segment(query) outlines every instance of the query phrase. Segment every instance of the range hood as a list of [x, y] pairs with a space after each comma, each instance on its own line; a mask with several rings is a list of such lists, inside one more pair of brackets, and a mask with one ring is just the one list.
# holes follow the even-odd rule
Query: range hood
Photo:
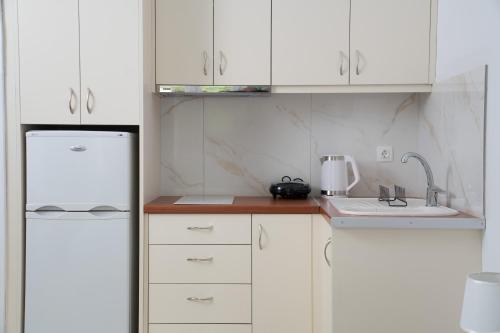
[[250, 85], [233, 86], [195, 85], [156, 85], [156, 91], [161, 95], [203, 95], [207, 96], [210, 95], [233, 96], [261, 96], [270, 95], [271, 91], [271, 85], [258, 85], [260, 86]]

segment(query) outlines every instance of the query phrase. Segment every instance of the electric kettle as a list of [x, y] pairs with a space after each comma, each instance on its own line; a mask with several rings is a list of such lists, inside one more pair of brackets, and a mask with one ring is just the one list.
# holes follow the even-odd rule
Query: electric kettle
[[[323, 195], [339, 197], [346, 197], [351, 189], [359, 182], [360, 178], [359, 172], [355, 161], [352, 156], [346, 155], [326, 155], [321, 157], [321, 194]], [[354, 177], [353, 183], [348, 184], [348, 164], [351, 166]]]

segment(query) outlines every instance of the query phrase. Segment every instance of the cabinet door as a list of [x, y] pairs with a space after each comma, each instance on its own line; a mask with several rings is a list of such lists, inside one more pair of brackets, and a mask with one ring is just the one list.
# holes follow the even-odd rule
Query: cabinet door
[[374, 230], [334, 229], [334, 242], [332, 254], [333, 273], [333, 330], [329, 332], [342, 333], [364, 333], [368, 332], [405, 333], [440, 332], [461, 333], [459, 324], [465, 277], [467, 273], [481, 270], [481, 232], [468, 230]]
[[139, 124], [140, 98], [141, 81], [139, 77], [140, 53], [139, 42], [139, 0], [87, 0], [79, 2], [80, 14], [81, 93], [82, 124]]
[[333, 296], [332, 273], [332, 252], [333, 248], [332, 237], [332, 228], [322, 215], [313, 215], [312, 251], [313, 287], [313, 333], [333, 333], [332, 317], [333, 313], [332, 302]]
[[273, 46], [272, 80], [274, 85], [345, 85], [349, 83], [349, 16], [350, 0], [310, 0], [306, 2], [302, 0], [273, 0], [272, 9], [272, 40]]
[[156, 84], [189, 85], [213, 85], [213, 0], [156, 0]]
[[351, 66], [351, 84], [429, 84], [429, 65], [431, 0], [351, 0], [351, 38], [350, 42]]
[[215, 85], [269, 85], [271, 77], [270, 63], [271, 57], [271, 0], [214, 0], [214, 59]]
[[311, 215], [252, 215], [252, 250], [253, 326], [253, 333], [298, 333], [311, 332], [312, 328], [311, 281]]
[[68, 0], [64, 1], [54, 0], [41, 1], [37, 0], [18, 0], [19, 24], [20, 90], [21, 108], [21, 122], [27, 124], [80, 124], [80, 115], [79, 100], [80, 94], [79, 63], [78, 8], [78, 0]]

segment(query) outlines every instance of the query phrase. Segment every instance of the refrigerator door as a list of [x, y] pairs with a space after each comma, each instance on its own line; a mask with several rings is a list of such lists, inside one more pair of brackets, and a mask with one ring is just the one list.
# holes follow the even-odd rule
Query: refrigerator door
[[45, 210], [83, 211], [96, 210], [113, 210], [128, 211], [131, 207], [134, 183], [133, 179], [134, 153], [134, 134], [123, 132], [81, 131], [30, 131], [26, 133], [27, 197], [26, 211]]
[[25, 214], [27, 219], [26, 240], [25, 329], [25, 333], [131, 333], [131, 314], [132, 296], [131, 276], [132, 272], [131, 253], [131, 222], [129, 213], [125, 212], [68, 213], [64, 212], [29, 212]]

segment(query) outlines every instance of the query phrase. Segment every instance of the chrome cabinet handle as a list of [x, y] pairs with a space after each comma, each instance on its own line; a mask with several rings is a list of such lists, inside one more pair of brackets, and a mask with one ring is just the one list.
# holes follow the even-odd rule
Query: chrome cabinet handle
[[214, 227], [213, 225], [209, 225], [211, 226], [203, 227], [191, 226], [187, 227], [187, 230], [192, 231], [211, 231], [215, 228]]
[[70, 97], [68, 105], [69, 107], [70, 113], [73, 114], [75, 113], [76, 107], [74, 102], [76, 102], [76, 95], [73, 89], [71, 87], [70, 90]]
[[219, 51], [220, 58], [219, 67], [219, 72], [221, 76], [223, 76], [225, 72], [227, 65], [227, 59], [222, 51]]
[[206, 51], [203, 51], [204, 64], [203, 68], [203, 72], [206, 77], [208, 74], [207, 66], [208, 60], [208, 55]]
[[70, 146], [70, 150], [76, 152], [83, 152], [87, 150], [87, 147], [83, 145], [72, 145], [74, 146]]
[[360, 71], [360, 66], [361, 54], [359, 50], [354, 51], [356, 52], [357, 63], [356, 64], [356, 75], [358, 75], [359, 76], [361, 72]]
[[348, 59], [347, 58], [347, 56], [343, 53], [345, 52], [339, 51], [339, 57], [340, 61], [339, 72], [340, 76], [343, 76], [345, 73], [344, 64], [344, 60]]
[[212, 302], [214, 299], [214, 297], [199, 298], [200, 297], [189, 297], [188, 296], [187, 301], [196, 302]]
[[204, 258], [186, 258], [186, 261], [191, 262], [213, 262], [213, 257], [208, 257]]
[[258, 245], [260, 250], [263, 250], [262, 239], [263, 232], [263, 228], [262, 224], [259, 224], [258, 229], [259, 230]]
[[331, 263], [328, 257], [327, 252], [327, 251], [329, 247], [332, 243], [333, 242], [332, 237], [330, 237], [325, 244], [324, 249], [324, 258], [328, 266], [331, 267]]
[[[94, 97], [93, 93], [90, 88], [87, 88], [87, 96], [86, 107], [89, 114], [90, 114], [93, 112], [94, 102]], [[92, 98], [92, 102], [91, 104], [91, 100]]]

